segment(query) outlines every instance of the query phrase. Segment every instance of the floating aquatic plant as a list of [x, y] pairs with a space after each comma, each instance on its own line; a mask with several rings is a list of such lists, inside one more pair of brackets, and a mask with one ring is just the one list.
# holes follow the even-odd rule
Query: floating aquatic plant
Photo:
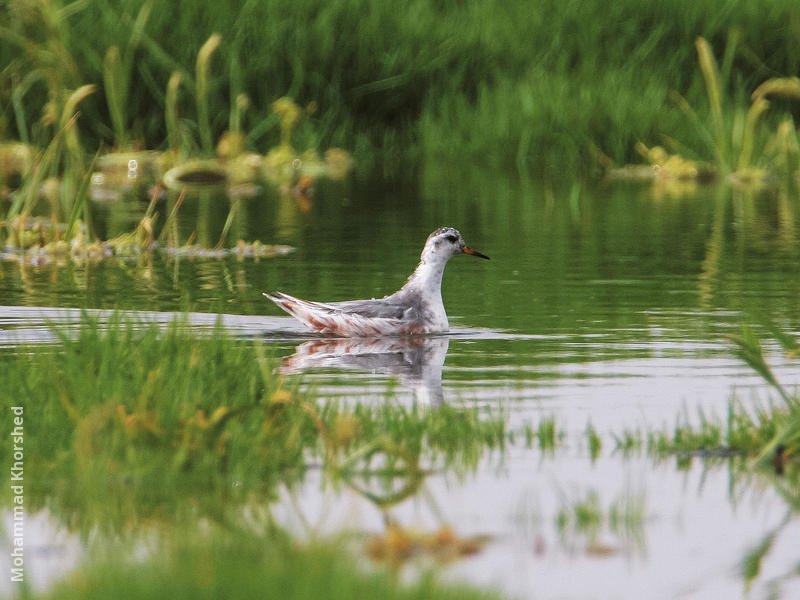
[[556, 515], [556, 524], [562, 543], [571, 546], [580, 544], [588, 556], [602, 557], [628, 550], [632, 546], [644, 548], [644, 524], [646, 513], [646, 500], [644, 494], [635, 494], [628, 492], [604, 508], [596, 491], [589, 491], [585, 496], [571, 502], [565, 502]]
[[[758, 139], [765, 139], [765, 130], [760, 126], [769, 107], [768, 96], [779, 96], [792, 99], [800, 99], [800, 79], [795, 77], [767, 79], [752, 92], [750, 107], [733, 106], [731, 101], [725, 98], [724, 91], [739, 37], [735, 34], [730, 36], [724, 59], [724, 67], [720, 70], [709, 43], [704, 38], [698, 37], [695, 44], [701, 72], [704, 80], [710, 115], [710, 128], [682, 96], [675, 94], [675, 100], [698, 130], [714, 158], [713, 166], [688, 159], [677, 153], [671, 154], [659, 146], [648, 148], [640, 143], [636, 149], [650, 162], [650, 169], [632, 165], [618, 169], [611, 166], [607, 173], [614, 178], [642, 178], [657, 181], [690, 181], [705, 182], [713, 180], [717, 174], [723, 176], [728, 183], [749, 187], [763, 187], [774, 175], [771, 163], [775, 163], [795, 177], [799, 175], [797, 156], [798, 139], [791, 120], [784, 120], [768, 142], [759, 144]], [[695, 188], [683, 188], [684, 193]]]
[[[157, 216], [150, 209], [135, 230], [106, 241], [93, 236], [89, 199], [113, 203], [126, 194], [158, 193], [159, 186], [181, 193], [216, 189], [230, 191], [233, 205], [216, 249], [179, 244], [169, 216], [164, 229], [169, 233], [166, 251], [175, 255], [196, 256], [209, 255], [270, 256], [286, 250], [257, 242], [240, 242], [234, 250], [223, 249], [239, 197], [255, 194], [262, 183], [298, 191], [298, 201], [305, 210], [311, 207], [308, 192], [319, 177], [342, 178], [352, 166], [348, 152], [331, 148], [323, 161], [312, 148], [298, 155], [291, 147], [291, 133], [303, 111], [287, 97], [273, 103], [281, 125], [281, 142], [274, 152], [265, 156], [246, 150], [248, 136], [242, 129], [242, 116], [250, 101], [241, 92], [234, 97], [230, 120], [231, 131], [224, 133], [216, 146], [218, 158], [195, 159], [187, 156], [193, 146], [178, 115], [178, 95], [186, 74], [179, 70], [170, 77], [165, 94], [165, 120], [170, 148], [164, 152], [133, 150], [137, 145], [128, 127], [127, 104], [135, 55], [147, 38], [145, 30], [154, 4], [146, 1], [139, 10], [126, 42], [107, 49], [103, 66], [103, 89], [117, 143], [116, 151], [86, 159], [80, 143], [78, 127], [79, 105], [97, 91], [92, 83], [65, 90], [64, 77], [55, 70], [47, 80], [53, 94], [41, 120], [54, 131], [42, 150], [29, 143], [8, 143], [0, 147], [0, 185], [12, 201], [6, 213], [3, 258], [38, 263], [54, 260], [60, 264], [67, 256], [78, 261], [94, 261], [113, 256], [132, 256], [157, 248], [153, 235]], [[193, 91], [196, 102], [200, 147], [207, 156], [214, 152], [210, 104], [211, 59], [223, 40], [216, 33], [208, 38], [197, 53]], [[32, 217], [48, 214], [52, 227], [26, 226]], [[23, 104], [15, 104], [20, 123], [25, 123]], [[63, 15], [46, 13], [60, 24]], [[0, 36], [12, 34], [0, 28]], [[274, 163], [275, 156], [285, 157]], [[56, 43], [52, 37], [45, 44]]]

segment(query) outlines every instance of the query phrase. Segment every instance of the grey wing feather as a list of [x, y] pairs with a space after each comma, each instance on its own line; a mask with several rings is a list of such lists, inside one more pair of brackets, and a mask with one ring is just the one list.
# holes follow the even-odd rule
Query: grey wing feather
[[329, 303], [328, 306], [348, 314], [357, 314], [371, 318], [387, 318], [402, 319], [410, 316], [407, 312], [410, 307], [393, 303], [383, 300], [356, 300], [343, 302]]

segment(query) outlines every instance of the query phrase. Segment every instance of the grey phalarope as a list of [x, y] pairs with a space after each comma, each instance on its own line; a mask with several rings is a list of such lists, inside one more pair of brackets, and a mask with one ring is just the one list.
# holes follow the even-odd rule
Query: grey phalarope
[[303, 300], [281, 292], [264, 295], [312, 330], [322, 333], [329, 333], [347, 337], [370, 337], [392, 335], [411, 335], [447, 332], [449, 325], [441, 295], [441, 283], [445, 265], [450, 258], [458, 254], [466, 254], [486, 259], [489, 257], [467, 246], [456, 228], [444, 227], [432, 232], [427, 238], [418, 266], [400, 290], [381, 299], [361, 300], [328, 303]]

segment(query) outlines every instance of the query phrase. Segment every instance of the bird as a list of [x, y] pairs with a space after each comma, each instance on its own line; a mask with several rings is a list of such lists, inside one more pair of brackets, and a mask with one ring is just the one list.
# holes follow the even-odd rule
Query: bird
[[319, 333], [358, 338], [446, 333], [450, 327], [441, 296], [441, 283], [445, 266], [449, 259], [461, 253], [485, 259], [490, 258], [466, 245], [459, 231], [451, 227], [441, 227], [432, 232], [428, 237], [423, 248], [419, 265], [397, 292], [379, 299], [359, 300], [336, 302], [318, 302], [300, 299], [282, 292], [264, 293], [263, 295], [312, 330]]

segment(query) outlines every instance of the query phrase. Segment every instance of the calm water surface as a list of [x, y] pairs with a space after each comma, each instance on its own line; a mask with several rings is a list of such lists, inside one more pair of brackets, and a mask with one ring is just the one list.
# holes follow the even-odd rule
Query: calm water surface
[[[171, 311], [191, 310], [196, 327], [209, 327], [221, 312], [228, 327], [243, 338], [263, 340], [283, 362], [283, 370], [320, 396], [346, 400], [478, 404], [504, 408], [512, 431], [554, 417], [563, 444], [552, 454], [514, 444], [505, 454], [487, 456], [474, 474], [436, 473], [427, 479], [422, 493], [389, 510], [405, 526], [428, 531], [449, 522], [459, 535], [488, 535], [492, 539], [483, 552], [446, 568], [446, 577], [496, 587], [520, 598], [738, 598], [746, 593], [740, 569], [744, 556], [774, 531], [775, 542], [751, 593], [757, 598], [776, 588], [785, 597], [800, 597], [797, 577], [784, 577], [797, 564], [799, 527], [778, 491], [757, 477], [734, 476], [727, 463], [660, 461], [615, 452], [613, 439], [627, 429], [660, 430], [702, 414], [724, 417], [732, 397], [748, 408], [771, 397], [762, 380], [735, 357], [726, 336], [745, 322], [758, 325], [766, 316], [788, 333], [800, 332], [800, 248], [797, 241], [798, 208], [776, 192], [753, 194], [709, 187], [678, 197], [644, 186], [623, 185], [550, 189], [493, 173], [440, 169], [417, 172], [406, 181], [319, 185], [308, 214], [292, 199], [272, 195], [244, 200], [233, 226], [234, 237], [289, 244], [297, 249], [287, 256], [258, 260], [165, 258], [77, 266], [0, 264], [0, 345], [48, 338], [48, 322], [77, 323], [79, 313], [55, 308], [124, 309], [166, 321]], [[383, 296], [398, 288], [415, 266], [426, 235], [441, 224], [458, 227], [469, 245], [491, 256], [491, 262], [456, 256], [445, 271], [443, 295], [454, 333], [411, 346], [397, 341], [360, 343], [315, 339], [260, 295], [262, 291], [280, 290], [309, 299], [336, 300]], [[380, 533], [385, 515], [359, 495], [328, 487], [313, 472], [301, 489], [287, 491], [277, 510], [284, 523], [301, 535], [350, 529]], [[640, 517], [627, 527], [606, 523], [592, 535], [557, 527], [556, 514], [593, 494], [604, 513], [616, 506], [637, 506]], [[185, 234], [214, 241], [229, 207], [226, 198], [189, 198], [181, 224]], [[800, 383], [800, 361], [786, 358], [774, 344], [764, 343], [779, 380], [791, 386]], [[126, 228], [140, 206], [121, 205], [99, 208], [107, 235]], [[604, 448], [596, 461], [590, 459], [584, 432], [590, 422], [604, 439]]]

